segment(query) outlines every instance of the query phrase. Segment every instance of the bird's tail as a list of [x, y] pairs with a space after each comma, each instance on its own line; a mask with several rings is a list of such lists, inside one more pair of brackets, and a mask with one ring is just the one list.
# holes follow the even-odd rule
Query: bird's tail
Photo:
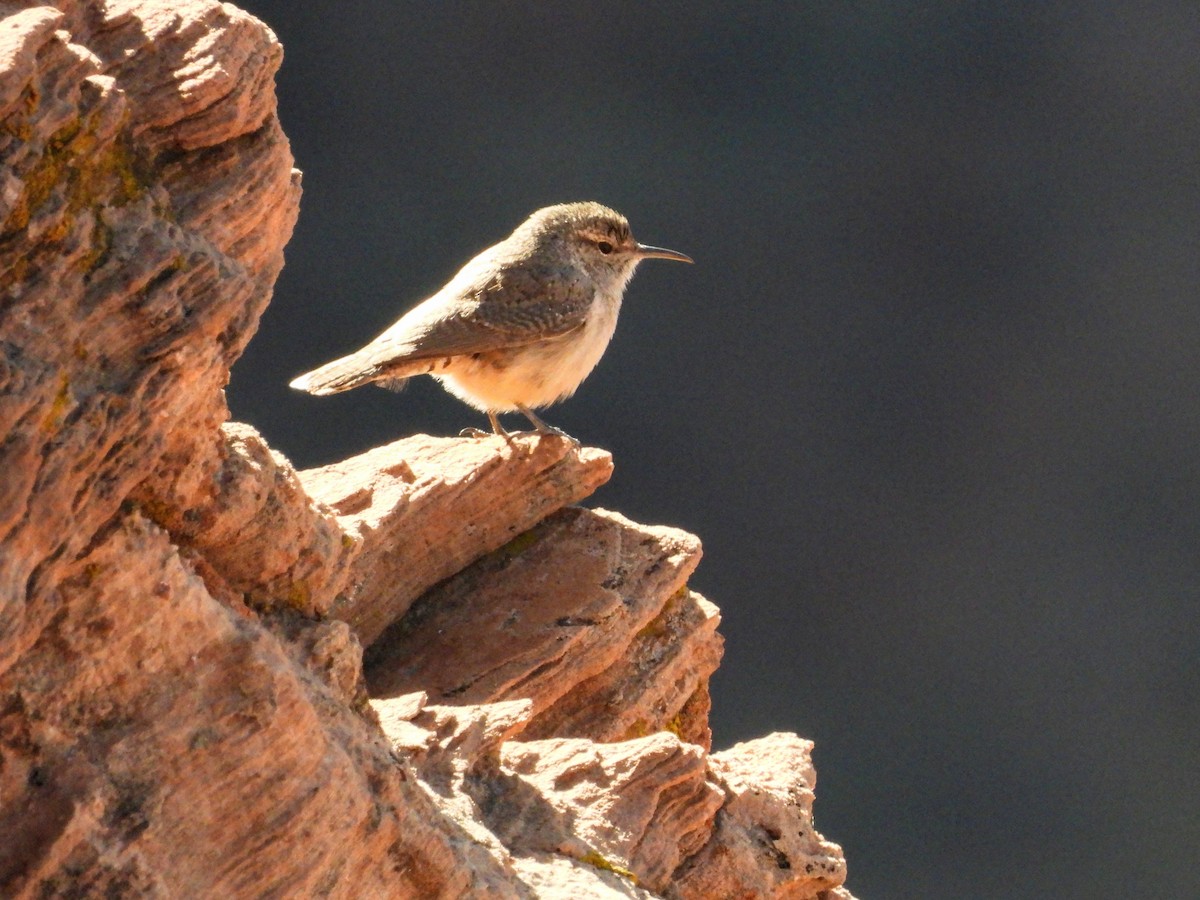
[[375, 341], [351, 355], [338, 359], [296, 378], [290, 382], [290, 387], [320, 396], [341, 392], [372, 382], [391, 390], [400, 390], [407, 379], [415, 375], [430, 374], [444, 370], [450, 363], [450, 357], [429, 358], [418, 356], [414, 359], [411, 345], [399, 345], [389, 341]]
[[290, 382], [289, 387], [320, 396], [327, 395], [351, 389], [379, 379], [383, 373], [371, 361], [362, 359], [360, 354], [352, 354], [329, 363], [296, 378]]

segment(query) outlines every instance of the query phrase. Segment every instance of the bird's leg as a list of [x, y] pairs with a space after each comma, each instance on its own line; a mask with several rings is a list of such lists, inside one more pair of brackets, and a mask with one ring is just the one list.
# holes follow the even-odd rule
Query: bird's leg
[[522, 404], [517, 404], [518, 410], [529, 419], [535, 428], [536, 432], [540, 435], [553, 435], [567, 439], [578, 449], [581, 445], [580, 441], [571, 436], [562, 430], [549, 425], [532, 412], [529, 408]]
[[494, 434], [502, 437], [507, 441], [511, 440], [509, 433], [503, 428], [495, 412], [490, 410], [487, 413]]
[[[487, 413], [492, 429], [493, 434], [503, 437], [506, 441], [511, 442], [511, 436], [503, 429], [495, 412], [489, 410]], [[460, 430], [460, 436], [467, 436], [475, 438], [481, 438], [490, 436], [489, 433], [477, 428], [471, 427]]]

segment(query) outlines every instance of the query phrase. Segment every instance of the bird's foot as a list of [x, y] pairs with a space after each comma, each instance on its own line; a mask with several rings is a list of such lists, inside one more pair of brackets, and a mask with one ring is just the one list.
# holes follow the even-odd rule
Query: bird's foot
[[468, 437], [474, 439], [480, 439], [489, 438], [495, 436], [501, 437], [504, 441], [510, 444], [512, 443], [512, 436], [510, 433], [503, 431], [497, 433], [472, 427], [463, 428], [459, 433], [459, 437]]
[[489, 420], [493, 430], [489, 432], [477, 428], [471, 427], [464, 428], [460, 432], [460, 437], [483, 438], [494, 436], [498, 436], [504, 439], [508, 443], [512, 444], [512, 437], [501, 425], [496, 415], [492, 412], [488, 412]]
[[524, 405], [518, 404], [518, 410], [535, 426], [535, 433], [541, 436], [553, 436], [563, 438], [570, 442], [576, 450], [580, 449], [582, 443], [561, 429], [549, 425]]
[[536, 428], [534, 433], [541, 437], [548, 436], [552, 436], [564, 439], [570, 442], [575, 449], [579, 450], [582, 446], [580, 441], [559, 428], [542, 423], [541, 427]]

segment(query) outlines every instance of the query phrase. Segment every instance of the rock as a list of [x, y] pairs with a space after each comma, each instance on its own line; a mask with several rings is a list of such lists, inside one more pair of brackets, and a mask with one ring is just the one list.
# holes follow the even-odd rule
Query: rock
[[506, 743], [502, 755], [503, 771], [517, 777], [486, 782], [491, 791], [478, 798], [484, 819], [508, 846], [526, 849], [564, 852], [579, 859], [633, 874], [637, 883], [657, 892], [667, 887], [676, 868], [708, 841], [714, 816], [724, 800], [723, 792], [706, 781], [706, 760], [703, 748], [683, 743], [667, 732], [611, 745], [578, 739]]
[[180, 544], [202, 556], [224, 585], [257, 609], [281, 608], [311, 616], [327, 614], [349, 574], [353, 543], [333, 516], [310, 500], [289, 461], [270, 449], [253, 427], [238, 423], [224, 423], [212, 442], [204, 442], [184, 456], [167, 453], [153, 476], [134, 489], [133, 499]]
[[351, 624], [360, 642], [368, 645], [425, 590], [531, 527], [547, 514], [587, 496], [611, 475], [611, 455], [558, 440], [536, 441], [527, 435], [516, 436], [510, 445], [498, 439], [469, 440], [414, 435], [332, 465], [298, 473], [248, 425], [225, 422], [216, 441], [202, 442], [183, 457], [168, 452], [154, 474], [135, 489], [133, 499], [181, 544], [199, 552], [228, 586], [257, 609], [282, 608], [310, 615], [331, 615]]
[[670, 596], [655, 618], [634, 634], [618, 660], [598, 674], [577, 683], [523, 729], [522, 739], [531, 740], [558, 735], [589, 736], [596, 740], [617, 740], [641, 737], [664, 728], [686, 742], [710, 748], [708, 680], [720, 663], [723, 638], [715, 631], [721, 617], [717, 608], [693, 591], [681, 589]]
[[299, 474], [249, 426], [229, 422], [221, 390], [269, 299], [298, 210], [299, 177], [276, 117], [272, 81], [283, 54], [271, 31], [251, 16], [214, 0], [62, 0], [54, 6], [7, 4], [0, 29], [0, 473], [0, 896], [96, 896], [550, 897], [755, 896], [846, 898], [842, 852], [812, 831], [810, 743], [780, 734], [709, 756], [708, 679], [721, 657], [718, 610], [686, 586], [701, 553], [698, 540], [676, 529], [638, 525], [614, 513], [573, 508], [611, 475], [610, 455], [555, 439], [404, 439], [343, 462]]
[[279, 44], [263, 25], [230, 5], [194, 0], [173, 7], [156, 2], [111, 4], [103, 15], [68, 2], [62, 10], [37, 6], [12, 13], [0, 31], [0, 179], [0, 297], [0, 433], [7, 435], [0, 454], [0, 531], [7, 552], [0, 556], [0, 672], [35, 638], [53, 611], [47, 600], [60, 573], [170, 452], [182, 458], [226, 416], [220, 391], [269, 298], [298, 209], [299, 179], [277, 119], [271, 81], [281, 59]]
[[510, 443], [498, 438], [467, 440], [415, 435], [335, 464], [299, 473], [308, 493], [338, 514], [340, 526], [355, 541], [356, 557], [349, 588], [333, 603], [332, 614], [353, 624], [365, 646], [371, 644], [388, 625], [400, 618], [418, 596], [469, 563], [511, 541], [557, 509], [583, 499], [608, 480], [612, 471], [611, 456], [602, 450], [574, 448], [568, 440], [516, 436]]
[[540, 525], [436, 587], [369, 651], [367, 673], [372, 696], [389, 697], [425, 689], [437, 702], [463, 704], [487, 703], [520, 697], [533, 700], [535, 735], [580, 736], [610, 741], [669, 727], [707, 737], [707, 723], [681, 725], [677, 718], [720, 660], [720, 638], [715, 634], [716, 608], [688, 593], [685, 584], [701, 557], [697, 539], [676, 529], [639, 526], [614, 513], [568, 508], [546, 518]]
[[[2, 830], [25, 838], [0, 850], [0, 892], [7, 896], [262, 896], [270, 893], [417, 896], [428, 885], [469, 887], [473, 877], [508, 882], [497, 863], [452, 849], [442, 818], [398, 765], [382, 737], [319, 678], [294, 665], [275, 636], [215, 602], [160, 529], [133, 513], [100, 534], [92, 549], [67, 569], [58, 589], [59, 613], [3, 680]], [[406, 874], [394, 859], [400, 851], [421, 864]]]
[[532, 708], [528, 700], [455, 707], [426, 706], [423, 693], [371, 702], [395, 748], [411, 761], [422, 783], [430, 784], [433, 801], [511, 863], [526, 862], [530, 888], [542, 881], [537, 896], [557, 896], [567, 883], [587, 884], [595, 896], [647, 896], [638, 887], [662, 887], [680, 862], [708, 840], [713, 818], [725, 795], [706, 779], [706, 755], [700, 747], [684, 744], [667, 732], [619, 744], [602, 744], [579, 739], [519, 743], [511, 740], [528, 720]]
[[666, 894], [671, 898], [752, 897], [786, 897], [801, 900], [837, 897], [826, 892], [840, 888], [847, 874], [841, 847], [825, 840], [813, 829], [812, 812], [816, 776], [811, 760], [812, 743], [791, 734], [776, 733], [712, 755], [709, 766], [727, 796], [716, 821], [716, 828], [706, 846], [683, 865]]

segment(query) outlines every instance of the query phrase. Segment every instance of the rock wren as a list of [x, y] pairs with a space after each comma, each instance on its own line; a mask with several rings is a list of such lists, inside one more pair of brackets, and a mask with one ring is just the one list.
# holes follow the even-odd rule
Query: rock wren
[[[416, 306], [362, 349], [296, 378], [289, 386], [317, 395], [331, 394], [372, 382], [397, 390], [413, 375], [432, 374], [449, 392], [488, 415], [494, 433], [507, 437], [496, 414], [520, 410], [540, 434], [567, 435], [544, 422], [531, 411], [570, 397], [599, 361], [614, 332], [624, 290], [641, 259], [658, 258], [693, 262], [683, 253], [637, 243], [624, 216], [593, 201], [549, 206], [532, 214], [510, 236], [474, 257], [438, 292]], [[484, 434], [474, 428], [463, 433]]]

